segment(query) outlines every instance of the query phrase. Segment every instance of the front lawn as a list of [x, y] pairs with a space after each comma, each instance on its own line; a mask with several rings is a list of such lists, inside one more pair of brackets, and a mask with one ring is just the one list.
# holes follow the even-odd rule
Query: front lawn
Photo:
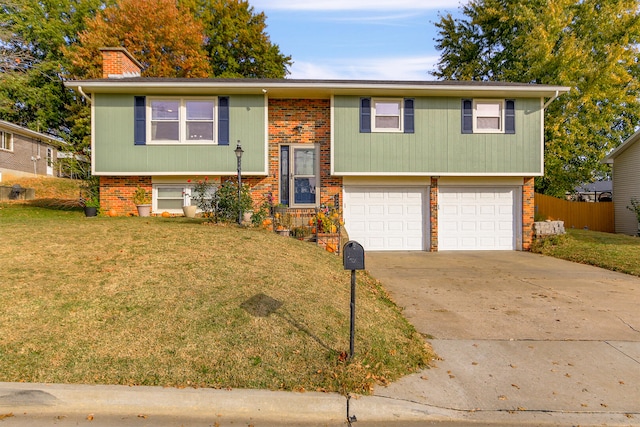
[[584, 230], [568, 229], [566, 235], [547, 238], [535, 243], [531, 251], [583, 264], [588, 264], [633, 275], [640, 276], [640, 238], [631, 236]]
[[424, 367], [432, 356], [423, 340], [373, 279], [364, 274], [358, 274], [355, 358], [351, 364], [344, 359], [349, 349], [350, 274], [342, 268], [342, 259], [314, 245], [260, 230], [201, 224], [198, 219], [107, 217], [85, 218], [79, 210], [61, 210], [0, 203], [0, 253], [1, 265], [0, 296], [3, 306], [0, 317], [0, 381], [187, 386], [369, 392], [376, 382], [383, 383]]

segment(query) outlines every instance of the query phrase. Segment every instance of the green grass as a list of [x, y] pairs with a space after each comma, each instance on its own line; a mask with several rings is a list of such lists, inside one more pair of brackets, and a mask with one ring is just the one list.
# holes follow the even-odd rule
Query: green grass
[[119, 384], [313, 390], [368, 393], [376, 383], [384, 383], [424, 367], [433, 356], [421, 338], [377, 282], [364, 273], [358, 275], [355, 357], [351, 364], [344, 359], [349, 349], [349, 272], [343, 270], [341, 259], [314, 245], [256, 229], [243, 229], [230, 225], [204, 225], [198, 219], [174, 218], [103, 217], [87, 218], [77, 209], [68, 210], [0, 203], [0, 258], [2, 262], [0, 329], [0, 381]]
[[569, 229], [566, 235], [547, 238], [534, 243], [532, 251], [546, 255], [580, 263], [592, 265], [611, 270], [633, 275], [640, 276], [640, 238], [631, 236], [583, 230]]

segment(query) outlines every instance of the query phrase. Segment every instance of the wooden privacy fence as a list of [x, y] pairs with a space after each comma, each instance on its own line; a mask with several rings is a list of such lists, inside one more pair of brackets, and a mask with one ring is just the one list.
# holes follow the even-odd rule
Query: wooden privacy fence
[[549, 220], [563, 220], [565, 229], [575, 228], [614, 233], [614, 213], [613, 202], [579, 202], [569, 201], [541, 194], [535, 193], [535, 211], [538, 218], [543, 217]]

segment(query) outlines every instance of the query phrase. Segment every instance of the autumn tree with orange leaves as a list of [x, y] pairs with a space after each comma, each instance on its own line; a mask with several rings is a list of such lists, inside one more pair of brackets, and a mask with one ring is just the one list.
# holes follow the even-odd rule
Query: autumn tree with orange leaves
[[204, 48], [204, 30], [202, 25], [194, 19], [192, 13], [185, 13], [176, 6], [175, 0], [142, 1], [138, 0], [118, 0], [115, 4], [106, 8], [87, 22], [86, 28], [78, 37], [78, 43], [65, 49], [65, 53], [72, 65], [71, 73], [74, 78], [100, 78], [102, 74], [102, 59], [99, 47], [124, 47], [144, 66], [143, 75], [149, 77], [209, 77], [211, 69]]

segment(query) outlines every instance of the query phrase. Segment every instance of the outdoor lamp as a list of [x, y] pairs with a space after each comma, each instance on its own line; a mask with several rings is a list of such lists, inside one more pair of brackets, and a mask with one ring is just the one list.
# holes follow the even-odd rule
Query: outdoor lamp
[[242, 183], [241, 172], [241, 161], [244, 151], [242, 150], [240, 140], [238, 140], [236, 149], [234, 151], [237, 158], [237, 164], [238, 186], [238, 207], [239, 211], [238, 216], [238, 224], [241, 225], [242, 223], [243, 211], [242, 213], [241, 194]]

